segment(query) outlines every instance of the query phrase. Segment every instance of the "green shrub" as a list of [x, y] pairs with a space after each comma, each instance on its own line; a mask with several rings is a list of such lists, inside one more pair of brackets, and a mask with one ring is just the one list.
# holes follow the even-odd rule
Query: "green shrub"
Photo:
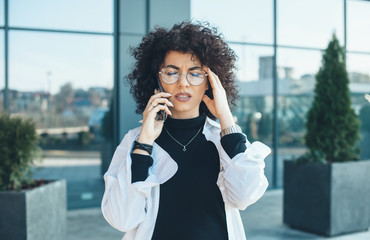
[[34, 161], [39, 155], [39, 149], [37, 146], [37, 135], [34, 123], [30, 120], [17, 117], [12, 117], [8, 114], [0, 114], [0, 190], [17, 190], [21, 188], [23, 184], [28, 184], [32, 183], [31, 167]]
[[316, 81], [314, 101], [308, 113], [306, 126], [307, 130], [305, 137], [305, 143], [311, 153], [305, 156], [306, 160], [308, 156], [315, 156], [312, 161], [321, 161], [321, 156], [325, 156], [326, 162], [336, 162], [351, 161], [357, 159], [359, 152], [356, 148], [356, 144], [359, 139], [359, 129], [360, 123], [358, 118], [351, 106], [348, 75], [346, 69], [344, 52], [334, 34], [332, 39], [324, 53], [322, 61], [322, 66], [316, 76]]

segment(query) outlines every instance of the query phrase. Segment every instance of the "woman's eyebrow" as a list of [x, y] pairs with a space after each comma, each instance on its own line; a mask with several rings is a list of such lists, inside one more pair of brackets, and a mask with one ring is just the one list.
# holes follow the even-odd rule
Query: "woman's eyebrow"
[[179, 70], [180, 68], [174, 65], [168, 65], [164, 67], [169, 68], [167, 67], [173, 68]]
[[190, 68], [189, 67], [189, 71], [198, 69], [202, 69], [201, 68], [200, 66], [195, 66]]
[[[195, 67], [191, 67], [188, 69], [189, 71], [197, 69], [201, 69], [201, 67], [199, 66], [193, 66]], [[168, 65], [165, 67], [175, 68], [173, 69], [179, 70], [180, 68], [174, 65]]]

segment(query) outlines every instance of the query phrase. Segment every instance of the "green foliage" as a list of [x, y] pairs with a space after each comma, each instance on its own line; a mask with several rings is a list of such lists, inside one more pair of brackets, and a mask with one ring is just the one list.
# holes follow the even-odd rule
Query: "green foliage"
[[296, 159], [292, 159], [299, 163], [311, 163], [315, 162], [322, 163], [326, 163], [326, 157], [325, 153], [322, 152], [317, 150], [313, 150], [304, 154], [298, 158]]
[[305, 137], [305, 142], [311, 153], [316, 152], [324, 153], [327, 162], [336, 162], [351, 161], [358, 158], [358, 149], [356, 149], [356, 144], [359, 139], [359, 129], [360, 123], [358, 118], [351, 106], [348, 75], [346, 70], [344, 52], [334, 34], [332, 39], [324, 53], [322, 61], [322, 66], [316, 76], [316, 81], [314, 101], [308, 113], [306, 126], [307, 130]]
[[32, 182], [31, 169], [34, 160], [36, 159], [40, 152], [37, 146], [37, 135], [34, 123], [30, 120], [17, 117], [12, 117], [7, 114], [1, 114], [0, 117], [0, 190], [17, 190], [21, 188], [22, 184], [28, 184]]

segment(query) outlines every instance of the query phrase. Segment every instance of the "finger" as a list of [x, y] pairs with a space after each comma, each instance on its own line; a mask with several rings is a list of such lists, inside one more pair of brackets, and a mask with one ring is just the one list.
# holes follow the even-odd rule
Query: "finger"
[[207, 95], [203, 95], [202, 101], [208, 106], [211, 102], [212, 101]]
[[210, 70], [211, 73], [214, 78], [216, 83], [217, 83], [218, 87], [221, 87], [222, 89], [222, 84], [219, 78], [214, 72]]
[[154, 90], [158, 92], [154, 95], [152, 95], [148, 101], [147, 106], [146, 108], [150, 107], [154, 107], [153, 104], [154, 99], [162, 97], [164, 98], [168, 98], [172, 96], [172, 94], [164, 92], [159, 92], [156, 90]]
[[153, 106], [156, 106], [160, 103], [166, 104], [168, 106], [174, 107], [174, 105], [166, 98], [157, 98], [153, 100], [152, 103]]
[[212, 88], [214, 89], [217, 83], [215, 81], [214, 76], [213, 76], [211, 71], [210, 68], [208, 68], [206, 69], [208, 76], [208, 78]]
[[172, 115], [172, 112], [168, 109], [167, 105], [158, 104], [157, 106], [153, 108], [150, 112], [156, 115], [160, 110], [162, 110], [166, 111], [167, 114]]

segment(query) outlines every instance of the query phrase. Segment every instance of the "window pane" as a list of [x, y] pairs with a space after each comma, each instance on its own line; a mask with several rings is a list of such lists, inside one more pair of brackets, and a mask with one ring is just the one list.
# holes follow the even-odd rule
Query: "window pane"
[[348, 1], [347, 6], [347, 42], [348, 40], [347, 48], [348, 50], [357, 51], [370, 51], [370, 44], [369, 46], [370, 38], [370, 20], [369, 16], [370, 10], [370, 1], [358, 1], [360, 0], [355, 1], [351, 0], [353, 1]]
[[[239, 70], [237, 73], [239, 92], [239, 98], [237, 106], [233, 111], [233, 115], [236, 117], [238, 123], [247, 135], [249, 141], [261, 141], [271, 147], [272, 145], [272, 111], [273, 107], [272, 102], [272, 62], [273, 49], [269, 47], [260, 47], [240, 45], [235, 45], [231, 45], [238, 56], [238, 66]], [[272, 164], [267, 164], [265, 171], [267, 177], [269, 181], [272, 181]], [[272, 155], [270, 155], [266, 161], [271, 161]]]
[[267, 78], [271, 80], [272, 78], [272, 72], [273, 64], [272, 66], [273, 47], [259, 47], [248, 45], [230, 44], [230, 46], [235, 52], [237, 56], [237, 65], [238, 69], [237, 74], [237, 79], [242, 82], [251, 81], [258, 81]]
[[278, 185], [282, 187], [282, 182], [283, 160], [290, 159], [294, 156], [298, 157], [306, 151], [303, 141], [305, 131], [306, 115], [311, 105], [313, 97], [313, 91], [315, 84], [315, 76], [319, 69], [321, 62], [322, 53], [319, 51], [297, 50], [279, 48], [277, 54], [278, 58], [277, 62], [279, 82], [278, 87], [278, 111], [277, 115], [278, 123]]
[[4, 16], [4, 0], [0, 0], [0, 26], [3, 26], [5, 22], [3, 21], [5, 21]]
[[223, 0], [201, 0], [203, 1], [191, 0], [191, 17], [194, 19], [204, 21], [209, 21], [213, 25], [218, 26], [222, 34], [230, 41], [238, 41], [255, 42], [273, 44], [273, 1], [269, 0], [263, 0], [259, 1], [247, 0], [227, 1]]
[[109, 36], [97, 36], [73, 34], [38, 33], [32, 32], [10, 31], [10, 72], [9, 76], [10, 98], [10, 112], [30, 118], [35, 121], [40, 140], [40, 146], [43, 150], [44, 159], [41, 165], [42, 169], [35, 169], [34, 177], [47, 179], [66, 178], [67, 185], [68, 208], [95, 207], [99, 206], [105, 185], [101, 181], [101, 157], [107, 149], [105, 143], [111, 139], [111, 113], [109, 109], [112, 95], [113, 79], [113, 38]]
[[360, 54], [347, 54], [347, 68], [349, 75], [350, 81], [350, 86], [352, 101], [352, 105], [356, 112], [359, 116], [361, 123], [361, 138], [360, 142], [361, 150], [361, 159], [370, 159], [370, 150], [368, 146], [370, 146], [370, 55]]
[[298, 1], [292, 0], [278, 0], [278, 18], [277, 22], [278, 38], [278, 45], [287, 45], [311, 47], [322, 48], [326, 47], [334, 32], [335, 32], [341, 43], [344, 44], [343, 21], [343, 1], [337, 0], [328, 0], [324, 1], [316, 0], [302, 0]]
[[65, 0], [61, 1], [55, 0], [18, 0], [16, 1], [9, 1], [9, 25], [15, 27], [27, 27], [38, 28], [59, 29], [91, 31], [113, 32], [113, 0], [81, 0], [77, 1], [71, 0]]
[[4, 35], [4, 31], [0, 30], [0, 113], [4, 111], [4, 89], [5, 85], [4, 70]]

